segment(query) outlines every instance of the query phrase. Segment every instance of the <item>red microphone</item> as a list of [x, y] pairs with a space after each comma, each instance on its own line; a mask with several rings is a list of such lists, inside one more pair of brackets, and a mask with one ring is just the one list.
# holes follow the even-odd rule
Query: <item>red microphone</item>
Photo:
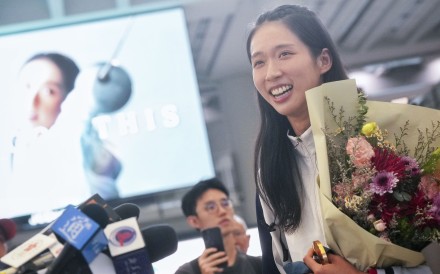
[[11, 239], [16, 235], [17, 229], [15, 222], [10, 219], [0, 219], [0, 241], [7, 241]]

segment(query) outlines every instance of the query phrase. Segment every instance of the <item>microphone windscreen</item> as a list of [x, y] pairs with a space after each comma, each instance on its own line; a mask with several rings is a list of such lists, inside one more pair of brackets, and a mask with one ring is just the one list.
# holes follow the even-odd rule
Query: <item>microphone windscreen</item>
[[105, 228], [109, 222], [109, 218], [108, 215], [103, 207], [97, 204], [88, 204], [84, 206], [84, 207], [81, 211], [90, 218], [98, 224], [101, 228]]
[[7, 241], [15, 237], [17, 231], [17, 227], [15, 222], [13, 220], [4, 218], [6, 219], [0, 219], [0, 239], [1, 237], [5, 240], [3, 241]]
[[177, 249], [178, 242], [177, 235], [175, 231], [171, 226], [162, 224], [163, 225], [153, 225], [142, 229], [142, 235], [144, 239], [146, 245], [146, 249], [150, 260], [153, 263], [162, 259], [174, 253]]
[[140, 212], [140, 208], [135, 204], [131, 203], [124, 203], [114, 208], [114, 211], [119, 215], [122, 220], [127, 219], [131, 217], [136, 217], [137, 220], [139, 217]]

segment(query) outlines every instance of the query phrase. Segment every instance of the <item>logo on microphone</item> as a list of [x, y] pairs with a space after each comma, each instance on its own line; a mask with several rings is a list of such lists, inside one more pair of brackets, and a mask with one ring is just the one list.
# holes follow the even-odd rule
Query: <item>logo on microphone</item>
[[126, 226], [121, 226], [123, 227], [118, 227], [113, 231], [111, 232], [109, 237], [108, 238], [109, 242], [113, 245], [117, 247], [122, 247], [127, 246], [133, 243], [136, 239], [137, 235], [136, 231], [132, 227]]
[[145, 244], [143, 237], [138, 225], [136, 217], [132, 217], [110, 224], [103, 230], [109, 242], [108, 246], [112, 257], [118, 256], [129, 252], [144, 248]]

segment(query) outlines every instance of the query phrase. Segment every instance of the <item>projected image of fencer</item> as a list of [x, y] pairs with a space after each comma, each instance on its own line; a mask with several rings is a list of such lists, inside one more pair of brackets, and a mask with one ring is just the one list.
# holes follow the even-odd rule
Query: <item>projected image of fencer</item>
[[126, 71], [121, 68], [106, 63], [96, 65], [81, 72], [77, 81], [77, 89], [78, 93], [73, 94], [75, 98], [68, 102], [67, 108], [73, 108], [80, 111], [81, 115], [85, 117], [85, 127], [81, 139], [81, 145], [84, 157], [84, 166], [87, 172], [86, 175], [90, 184], [92, 191], [98, 193], [105, 199], [111, 199], [119, 197], [115, 182], [121, 171], [122, 165], [118, 158], [109, 150], [100, 136], [93, 123], [93, 119], [99, 115], [115, 112], [125, 105], [131, 96], [131, 80]]
[[[54, 129], [62, 112], [62, 105], [74, 88], [74, 84], [80, 70], [75, 61], [66, 55], [58, 52], [39, 52], [26, 59], [22, 64], [17, 72], [13, 92], [18, 99], [16, 109], [12, 118], [16, 120], [10, 140], [10, 154], [8, 174], [7, 179], [3, 181], [5, 190], [5, 203], [14, 201], [14, 197], [20, 197], [33, 204], [33, 210], [42, 211], [49, 205], [59, 205], [62, 200], [80, 201], [90, 195], [81, 173], [81, 169], [76, 169], [72, 162], [80, 162], [81, 156], [72, 154], [69, 149], [74, 149], [74, 139], [70, 140], [61, 134], [57, 135]], [[19, 204], [9, 208], [12, 214], [19, 214], [25, 211], [25, 205]], [[45, 196], [49, 196], [47, 200], [39, 200]]]
[[[58, 208], [67, 201], [73, 204], [80, 202], [91, 195], [97, 193], [106, 200], [118, 198], [117, 180], [122, 168], [122, 164], [109, 145], [99, 137], [91, 122], [96, 115], [115, 111], [125, 104], [131, 93], [131, 83], [127, 74], [122, 80], [114, 75], [119, 71], [113, 68], [102, 76], [102, 80], [98, 78], [98, 68], [80, 70], [73, 60], [60, 53], [52, 52], [48, 53], [38, 53], [26, 61], [18, 73], [16, 92], [22, 99], [16, 113], [21, 117], [11, 141], [10, 171], [12, 176], [7, 181], [6, 188], [11, 197], [21, 196], [25, 200], [38, 202], [32, 208], [38, 212]], [[118, 93], [118, 85], [124, 85], [124, 98], [114, 98]], [[10, 212], [17, 214], [24, 211], [25, 205], [19, 205]], [[128, 96], [126, 90], [127, 84], [129, 88]]]

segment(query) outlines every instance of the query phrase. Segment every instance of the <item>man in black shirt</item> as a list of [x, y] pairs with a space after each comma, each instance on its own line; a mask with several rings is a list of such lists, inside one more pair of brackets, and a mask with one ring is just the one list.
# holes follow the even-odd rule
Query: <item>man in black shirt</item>
[[[234, 218], [234, 211], [232, 203], [229, 197], [229, 192], [221, 182], [217, 179], [210, 179], [198, 183], [182, 198], [182, 210], [187, 219], [188, 224], [192, 227], [200, 231], [208, 228], [219, 227], [223, 238], [224, 252], [213, 248], [206, 248], [199, 257], [179, 267], [175, 274], [195, 274], [200, 273], [204, 274], [223, 273], [235, 273], [258, 274], [262, 273], [261, 258], [247, 255], [236, 248], [236, 242], [233, 232], [236, 225]], [[227, 262], [227, 267], [223, 269], [217, 265]]]

